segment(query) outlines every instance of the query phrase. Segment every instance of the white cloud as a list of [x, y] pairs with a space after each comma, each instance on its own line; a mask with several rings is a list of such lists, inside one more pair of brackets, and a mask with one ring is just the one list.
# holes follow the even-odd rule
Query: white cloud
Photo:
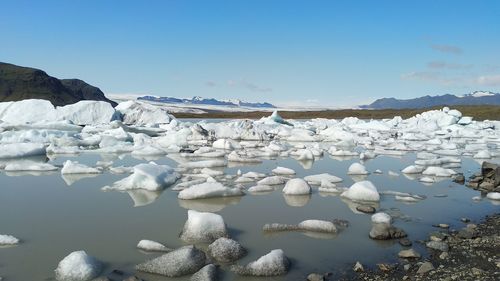
[[478, 83], [476, 84], [487, 86], [500, 86], [500, 74], [495, 74], [493, 75], [486, 75], [477, 77], [476, 82]]
[[464, 51], [459, 47], [451, 45], [439, 45], [435, 44], [430, 46], [433, 49], [440, 52], [452, 54], [460, 54]]
[[432, 61], [427, 64], [428, 68], [435, 69], [448, 69], [455, 70], [466, 69], [470, 69], [474, 66], [471, 64], [466, 64], [452, 63], [441, 61]]

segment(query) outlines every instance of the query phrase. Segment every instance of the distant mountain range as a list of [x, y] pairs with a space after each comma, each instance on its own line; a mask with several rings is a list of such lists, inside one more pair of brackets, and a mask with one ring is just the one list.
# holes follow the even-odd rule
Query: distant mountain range
[[476, 91], [463, 96], [459, 96], [448, 94], [436, 96], [427, 96], [411, 99], [382, 98], [368, 105], [359, 106], [362, 108], [371, 109], [404, 109], [425, 108], [437, 106], [471, 105], [500, 105], [500, 93], [495, 93], [487, 91]]
[[257, 102], [256, 103], [248, 102], [237, 100], [219, 100], [212, 98], [204, 98], [197, 96], [190, 99], [182, 98], [167, 97], [147, 96], [141, 96], [136, 99], [143, 100], [152, 101], [156, 102], [174, 104], [182, 104], [205, 105], [227, 106], [240, 107], [265, 108], [275, 108], [275, 105], [265, 102], [261, 103]]
[[13, 101], [17, 101], [27, 99], [40, 99], [49, 100], [54, 106], [60, 106], [75, 103], [82, 100], [94, 100], [107, 102], [115, 106], [116, 103], [106, 98], [103, 92], [98, 88], [88, 84], [82, 80], [76, 79], [58, 79], [50, 76], [42, 70], [5, 63], [0, 62], [0, 102]]

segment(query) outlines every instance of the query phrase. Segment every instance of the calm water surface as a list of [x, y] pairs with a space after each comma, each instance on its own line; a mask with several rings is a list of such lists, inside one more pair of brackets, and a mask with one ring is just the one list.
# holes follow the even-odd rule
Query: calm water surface
[[[108, 172], [95, 176], [62, 178], [59, 172], [36, 175], [1, 172], [0, 177], [0, 233], [14, 235], [23, 241], [16, 247], [0, 248], [0, 275], [7, 280], [54, 280], [54, 270], [60, 260], [73, 251], [82, 250], [106, 263], [104, 275], [116, 268], [132, 274], [134, 265], [159, 255], [142, 252], [135, 247], [140, 239], [155, 240], [173, 248], [185, 245], [178, 237], [187, 218], [187, 209], [216, 212], [223, 216], [232, 237], [248, 249], [249, 254], [237, 263], [245, 264], [277, 248], [283, 249], [292, 262], [291, 270], [286, 276], [275, 278], [263, 278], [237, 277], [225, 269], [221, 275], [223, 280], [300, 280], [311, 272], [332, 272], [336, 275], [349, 272], [357, 260], [369, 268], [380, 262], [394, 262], [401, 247], [396, 241], [375, 241], [367, 238], [371, 227], [370, 215], [355, 213], [353, 204], [336, 195], [319, 193], [315, 187], [311, 196], [284, 197], [279, 185], [274, 192], [233, 198], [184, 201], [177, 199], [177, 192], [167, 189], [161, 192], [136, 191], [132, 192], [102, 191], [102, 187], [122, 178], [127, 175], [115, 175]], [[369, 171], [382, 169], [383, 175], [371, 174], [366, 178], [372, 181], [380, 191], [391, 190], [426, 195], [427, 199], [411, 204], [396, 201], [393, 196], [382, 195], [379, 208], [396, 217], [394, 225], [403, 228], [413, 241], [426, 238], [428, 233], [434, 230], [431, 225], [437, 223], [448, 223], [454, 228], [464, 227], [459, 220], [463, 216], [475, 220], [500, 209], [486, 198], [477, 203], [470, 199], [480, 193], [454, 183], [448, 178], [431, 185], [426, 185], [401, 175], [396, 177], [387, 175], [388, 170], [398, 171], [414, 162], [416, 155], [410, 154], [400, 158], [381, 156], [364, 163]], [[358, 159], [336, 159], [326, 156], [306, 168], [294, 159], [265, 160], [262, 164], [225, 168], [226, 174], [236, 174], [237, 170], [269, 173], [276, 165], [295, 169], [298, 177], [321, 173], [330, 173], [343, 178], [342, 186], [350, 186], [355, 180], [345, 174], [349, 165]], [[279, 233], [271, 235], [262, 232], [263, 224], [276, 222], [295, 224], [306, 219], [332, 220], [336, 218], [348, 220], [351, 226], [332, 237], [316, 237], [302, 233]], [[113, 166], [131, 166], [146, 161], [126, 156], [101, 155], [88, 153], [76, 157], [51, 159], [52, 163], [61, 164], [67, 159], [76, 159], [82, 163], [93, 165], [99, 160], [114, 161]], [[463, 157], [462, 170], [466, 177], [479, 169], [479, 164], [471, 159]], [[164, 277], [138, 273], [145, 280], [171, 280]], [[176, 162], [167, 157], [154, 160], [158, 163], [176, 166]], [[426, 250], [417, 243], [413, 246], [422, 253]], [[448, 197], [433, 197], [443, 193]], [[188, 276], [174, 280], [189, 280]]]

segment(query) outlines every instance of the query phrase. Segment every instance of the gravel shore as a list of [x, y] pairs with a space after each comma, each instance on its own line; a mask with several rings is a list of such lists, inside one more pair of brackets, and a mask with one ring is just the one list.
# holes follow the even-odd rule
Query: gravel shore
[[[468, 223], [467, 226], [460, 230], [453, 230], [441, 229], [440, 232], [431, 234], [428, 240], [438, 242], [430, 245], [438, 244], [447, 245], [446, 251], [428, 248], [431, 254], [427, 259], [413, 258], [401, 258], [400, 262], [396, 264], [379, 264], [377, 270], [360, 270], [347, 278], [342, 278], [339, 280], [500, 280], [500, 212], [486, 217], [483, 221], [477, 224]], [[468, 222], [464, 218], [463, 221]]]

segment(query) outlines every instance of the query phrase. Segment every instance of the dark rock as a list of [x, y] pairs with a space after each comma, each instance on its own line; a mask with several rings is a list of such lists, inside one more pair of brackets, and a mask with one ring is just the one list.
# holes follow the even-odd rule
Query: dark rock
[[412, 245], [412, 243], [409, 239], [405, 238], [403, 238], [399, 240], [399, 244], [405, 247], [408, 247]]
[[468, 218], [462, 217], [464, 218], [459, 219], [463, 222], [466, 223], [470, 222], [470, 219]]
[[430, 271], [435, 269], [431, 262], [424, 262], [419, 268], [417, 271], [417, 274], [424, 274]]
[[362, 206], [357, 206], [356, 209], [357, 211], [365, 213], [371, 214], [376, 212], [376, 209], [375, 208], [371, 206], [361, 205]]
[[496, 164], [484, 161], [482, 165], [481, 170], [482, 175], [487, 177], [488, 178], [493, 180], [493, 183], [494, 187], [500, 185], [500, 166]]
[[430, 241], [426, 243], [426, 245], [427, 247], [432, 249], [437, 250], [444, 252], [448, 252], [449, 248], [448, 244], [446, 242], [440, 241]]
[[463, 174], [458, 174], [454, 176], [453, 179], [454, 182], [460, 184], [464, 184], [465, 182], [465, 178]]
[[402, 229], [386, 224], [380, 223], [376, 223], [374, 224], [373, 224], [372, 228], [369, 234], [369, 237], [376, 240], [382, 240], [397, 239], [407, 237], [407, 234]]

